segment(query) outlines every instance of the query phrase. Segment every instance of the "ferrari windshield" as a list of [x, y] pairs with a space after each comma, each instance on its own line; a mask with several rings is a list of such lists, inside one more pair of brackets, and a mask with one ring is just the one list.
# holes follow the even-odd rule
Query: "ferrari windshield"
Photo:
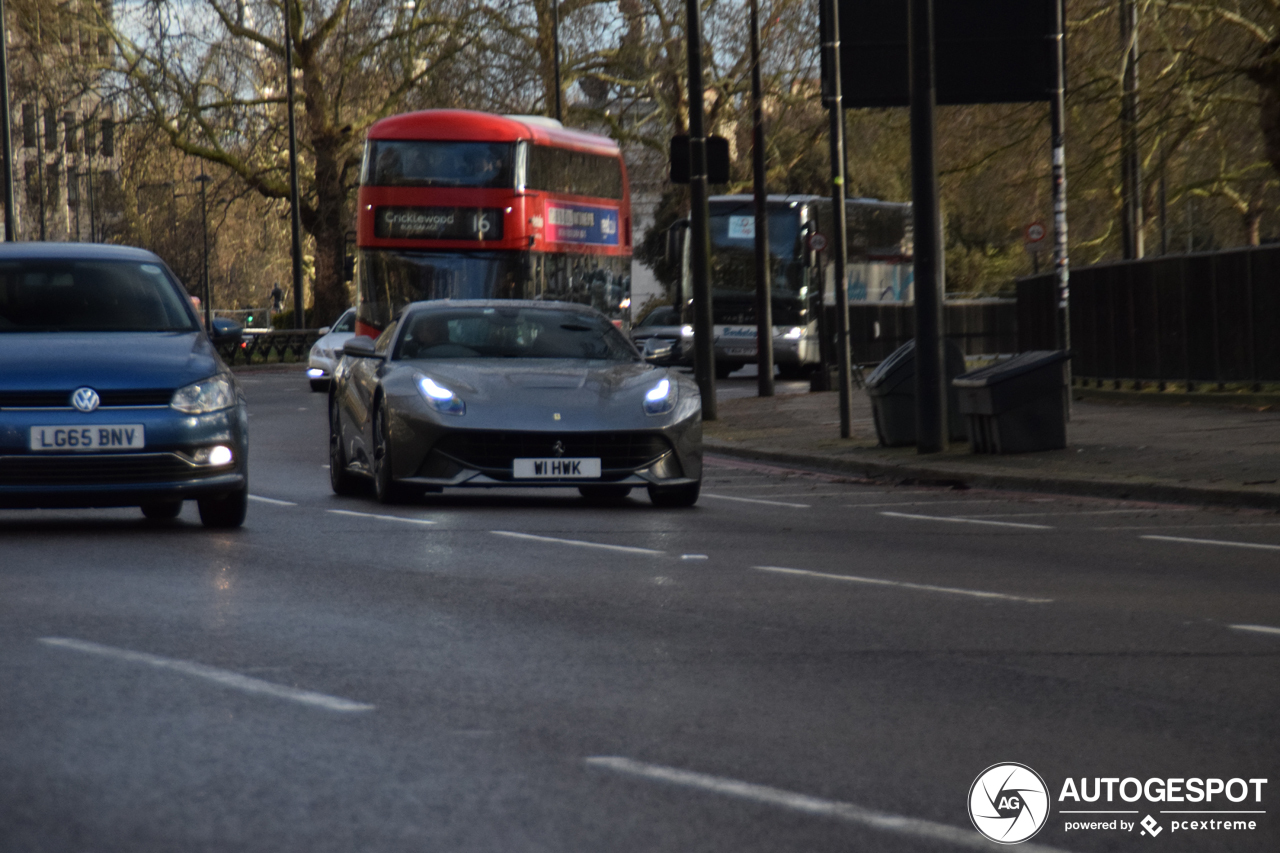
[[628, 362], [641, 360], [631, 343], [605, 318], [592, 314], [551, 308], [507, 306], [432, 308], [411, 313], [402, 323], [403, 329], [393, 359], [464, 359], [487, 358], [585, 359]]
[[97, 260], [73, 261], [51, 260], [23, 260], [0, 262], [0, 332], [127, 331], [196, 331], [199, 327], [178, 286], [159, 264]]

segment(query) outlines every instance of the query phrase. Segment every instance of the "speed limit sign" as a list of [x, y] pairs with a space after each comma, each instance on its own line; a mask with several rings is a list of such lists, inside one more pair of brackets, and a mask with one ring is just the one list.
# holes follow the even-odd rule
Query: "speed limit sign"
[[1033, 246], [1043, 241], [1047, 233], [1044, 225], [1039, 222], [1033, 222], [1026, 227], [1024, 234], [1024, 242], [1030, 246]]

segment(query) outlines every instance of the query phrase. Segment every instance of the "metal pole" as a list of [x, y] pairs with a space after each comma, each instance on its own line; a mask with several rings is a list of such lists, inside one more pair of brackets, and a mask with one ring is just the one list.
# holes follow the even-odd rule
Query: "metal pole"
[[694, 314], [695, 377], [702, 397], [702, 418], [706, 421], [716, 420], [714, 330], [709, 259], [709, 213], [704, 118], [700, 0], [686, 0], [687, 24], [687, 50], [689, 93], [690, 180], [691, 200], [691, 255]]
[[209, 253], [208, 242], [206, 185], [210, 179], [205, 173], [203, 160], [201, 160], [201, 173], [196, 179], [200, 186], [202, 214], [203, 264], [203, 288], [204, 310], [206, 330], [212, 335], [211, 299], [209, 273]]
[[11, 129], [10, 96], [8, 78], [7, 23], [4, 0], [0, 0], [0, 108], [3, 112], [3, 125], [0, 131], [0, 141], [4, 163], [4, 233], [6, 242], [16, 241], [18, 231], [13, 188], [14, 182], [14, 161]]
[[[1058, 309], [1060, 316], [1058, 327], [1058, 349], [1067, 350], [1071, 347], [1067, 202], [1065, 158], [1065, 0], [1055, 3], [1055, 24], [1053, 37], [1053, 89], [1050, 100], [1051, 112], [1053, 204], [1054, 216], [1054, 265], [1058, 288]], [[1070, 387], [1070, 363], [1067, 361], [1067, 382]]]
[[921, 455], [946, 450], [948, 440], [945, 377], [942, 340], [943, 329], [942, 310], [945, 265], [938, 194], [934, 116], [936, 97], [933, 14], [933, 0], [909, 0], [910, 102], [912, 184], [915, 231], [914, 263], [915, 267], [917, 450]]
[[760, 59], [758, 0], [750, 0], [753, 124], [753, 172], [755, 215], [755, 234], [754, 238], [756, 285], [758, 396], [769, 397], [774, 395], [774, 378], [773, 327], [770, 271], [764, 117], [762, 102], [763, 96], [762, 75]]
[[291, 206], [291, 233], [292, 275], [294, 295], [294, 328], [306, 328], [304, 305], [299, 191], [298, 187], [296, 130], [294, 112], [294, 93], [290, 0], [284, 3], [285, 17], [285, 36], [287, 111], [288, 123], [290, 202]]
[[847, 273], [847, 209], [845, 201], [845, 185], [844, 122], [842, 99], [838, 6], [835, 0], [822, 0], [825, 21], [820, 28], [827, 38], [822, 48], [827, 55], [830, 159], [832, 180], [833, 238], [832, 252], [835, 268], [836, 323], [840, 432], [842, 438], [850, 438], [852, 434], [852, 401], [849, 316]]
[[559, 15], [559, 0], [552, 0], [553, 30], [553, 46], [554, 86], [554, 116], [557, 121], [563, 122], [562, 107], [562, 90], [559, 33], [560, 22]]
[[1142, 172], [1138, 138], [1138, 111], [1139, 107], [1138, 78], [1139, 49], [1138, 44], [1138, 9], [1135, 0], [1123, 0], [1120, 4], [1120, 22], [1121, 40], [1124, 51], [1122, 85], [1121, 127], [1123, 210], [1122, 232], [1124, 240], [1124, 258], [1135, 259], [1144, 257], [1144, 222]]

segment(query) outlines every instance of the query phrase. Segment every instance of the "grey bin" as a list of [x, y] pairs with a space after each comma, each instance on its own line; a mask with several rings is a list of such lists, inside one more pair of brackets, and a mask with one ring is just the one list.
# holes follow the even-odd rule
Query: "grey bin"
[[960, 410], [968, 420], [971, 445], [974, 452], [1005, 454], [1066, 448], [1067, 394], [1065, 368], [1071, 355], [1069, 351], [1042, 350], [1022, 353], [1009, 360], [959, 376], [952, 383], [959, 396]]
[[[864, 381], [872, 406], [872, 410], [877, 436], [882, 446], [903, 446], [917, 443], [916, 421], [915, 340], [910, 340], [891, 353]], [[964, 441], [967, 437], [964, 422], [958, 411], [955, 389], [951, 387], [950, 381], [964, 372], [965, 362], [963, 353], [958, 344], [951, 340], [945, 340], [946, 380], [948, 384], [948, 430], [951, 440]]]

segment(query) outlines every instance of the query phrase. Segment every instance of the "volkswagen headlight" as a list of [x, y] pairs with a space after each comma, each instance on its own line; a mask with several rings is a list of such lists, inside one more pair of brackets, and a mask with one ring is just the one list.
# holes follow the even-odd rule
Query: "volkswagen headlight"
[[457, 415], [465, 414], [465, 403], [456, 393], [425, 375], [418, 374], [416, 380], [417, 387], [421, 395], [433, 409], [444, 414]]
[[652, 387], [645, 395], [643, 406], [647, 415], [659, 415], [671, 412], [675, 407], [678, 397], [678, 386], [668, 378], [664, 378]]
[[236, 403], [236, 392], [232, 380], [224, 375], [217, 375], [181, 388], [175, 392], [170, 404], [171, 408], [187, 414], [204, 414], [228, 408]]
[[775, 327], [775, 336], [779, 336], [789, 340], [797, 340], [801, 338], [803, 334], [803, 330], [801, 327], [795, 326], [783, 332], [782, 327]]

